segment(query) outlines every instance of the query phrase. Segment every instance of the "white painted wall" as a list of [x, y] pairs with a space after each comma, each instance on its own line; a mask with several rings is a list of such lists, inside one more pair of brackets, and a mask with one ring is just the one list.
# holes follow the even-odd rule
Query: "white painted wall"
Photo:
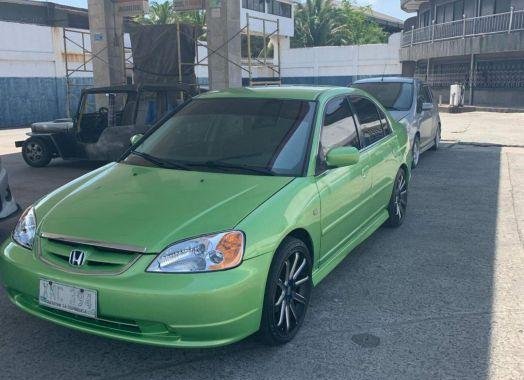
[[[346, 77], [350, 76], [356, 78], [364, 76], [400, 75], [402, 71], [399, 55], [401, 33], [391, 35], [387, 44], [377, 44], [346, 46], [334, 46], [290, 49], [288, 38], [282, 38], [281, 55], [282, 78], [299, 77], [307, 78], [318, 77]], [[272, 71], [263, 66], [255, 65], [252, 69], [253, 77], [272, 77]], [[207, 78], [207, 66], [196, 66], [196, 74], [199, 79]], [[198, 50], [200, 60], [207, 55], [207, 49], [201, 46]], [[242, 75], [244, 79], [248, 77], [247, 71], [243, 70]], [[243, 67], [247, 70], [247, 62], [243, 59]], [[204, 60], [204, 65], [208, 62]]]
[[335, 46], [289, 49], [281, 49], [282, 77], [311, 77], [334, 76], [361, 76], [394, 75], [402, 73], [399, 54], [400, 50], [400, 41], [401, 33], [391, 35], [387, 44], [377, 44], [346, 46]]
[[[0, 68], [0, 77], [65, 77], [65, 58], [62, 28], [0, 21]], [[67, 47], [70, 61], [73, 67], [77, 67], [82, 61], [80, 55], [81, 49], [69, 41]], [[81, 38], [77, 35], [71, 35], [71, 39], [81, 45]], [[74, 76], [83, 77], [93, 76], [89, 73], [79, 73]], [[90, 46], [88, 39], [85, 46]]]

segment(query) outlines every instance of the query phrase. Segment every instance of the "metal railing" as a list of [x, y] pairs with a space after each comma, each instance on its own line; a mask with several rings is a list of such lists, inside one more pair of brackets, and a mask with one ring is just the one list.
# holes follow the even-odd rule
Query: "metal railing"
[[516, 11], [512, 7], [510, 12], [496, 14], [469, 18], [464, 17], [460, 20], [443, 23], [437, 23], [433, 22], [431, 26], [415, 29], [414, 27], [409, 31], [404, 31], [402, 35], [401, 46], [404, 47], [444, 40], [454, 39], [482, 35], [504, 33], [511, 33], [517, 31], [524, 30], [524, 10]]

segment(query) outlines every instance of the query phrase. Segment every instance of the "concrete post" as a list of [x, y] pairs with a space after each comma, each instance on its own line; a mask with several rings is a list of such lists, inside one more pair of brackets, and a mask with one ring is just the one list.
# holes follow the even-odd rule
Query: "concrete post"
[[[117, 15], [117, 9], [115, 3], [111, 1], [101, 0], [88, 0], [88, 10], [91, 38], [91, 48], [92, 54], [97, 56], [93, 60], [93, 65], [94, 85], [99, 86], [120, 85], [125, 83], [124, 57], [122, 32], [123, 26], [123, 19]], [[97, 100], [97, 107], [106, 106], [107, 101], [104, 96]]]
[[470, 64], [469, 83], [469, 105], [473, 105], [473, 100], [474, 92], [473, 87], [474, 83], [475, 65], [475, 55], [471, 53], [470, 60]]
[[215, 90], [233, 87], [242, 87], [241, 52], [240, 11], [240, 1], [212, 0], [208, 0], [206, 9], [207, 33], [209, 83], [211, 89]]

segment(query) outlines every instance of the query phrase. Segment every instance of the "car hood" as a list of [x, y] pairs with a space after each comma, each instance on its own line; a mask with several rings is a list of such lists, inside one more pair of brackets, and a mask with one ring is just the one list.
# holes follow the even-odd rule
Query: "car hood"
[[[137, 166], [122, 164], [114, 164], [54, 196], [60, 199], [50, 207], [37, 207], [37, 219], [39, 219], [39, 233], [58, 234], [112, 244], [121, 244], [145, 248], [145, 252], [150, 253], [159, 252], [168, 245], [183, 239], [233, 228], [244, 218], [262, 203], [294, 179], [289, 177], [247, 175], [186, 171]], [[39, 209], [44, 215], [38, 215]]]
[[408, 111], [399, 111], [391, 110], [393, 111], [389, 111], [390, 115], [397, 121], [399, 121], [406, 117], [409, 113], [409, 109]]
[[38, 122], [31, 124], [31, 128], [32, 132], [37, 133], [42, 133], [63, 132], [68, 130], [73, 127], [73, 119], [57, 119], [53, 121], [42, 122]]

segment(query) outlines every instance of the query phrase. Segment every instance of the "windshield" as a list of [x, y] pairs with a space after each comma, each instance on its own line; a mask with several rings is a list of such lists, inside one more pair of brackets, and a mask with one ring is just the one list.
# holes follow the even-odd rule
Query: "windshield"
[[352, 86], [361, 89], [367, 92], [377, 99], [385, 108], [391, 111], [407, 111], [411, 109], [413, 100], [413, 83], [391, 82], [369, 82], [367, 83], [357, 83]]
[[193, 170], [236, 172], [251, 174], [298, 176], [302, 175], [307, 154], [308, 144], [316, 103], [298, 100], [226, 98], [222, 99], [195, 99], [170, 118], [138, 146], [123, 162], [139, 164], [145, 160], [156, 165], [171, 168]]

